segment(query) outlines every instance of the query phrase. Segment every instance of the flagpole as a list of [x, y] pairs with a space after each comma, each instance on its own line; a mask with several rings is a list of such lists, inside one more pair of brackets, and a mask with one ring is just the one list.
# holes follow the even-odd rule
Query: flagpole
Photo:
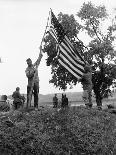
[[[34, 83], [35, 76], [39, 65], [36, 65], [36, 72], [35, 70], [34, 76], [32, 82], [31, 88], [29, 94], [29, 101], [27, 103], [27, 107], [30, 106], [31, 106], [32, 94]], [[49, 18], [50, 14], [50, 10], [49, 13], [49, 15], [47, 19], [47, 24], [45, 28], [45, 31], [40, 44], [40, 52], [39, 57], [41, 53], [42, 54], [40, 58], [42, 58], [43, 54], [42, 53], [42, 43], [44, 39], [44, 35], [45, 36], [48, 25]], [[40, 61], [41, 61], [41, 60], [40, 59]]]
[[[48, 23], [50, 15], [50, 11], [49, 10], [49, 15], [47, 19], [47, 24], [45, 28], [44, 34], [42, 38], [40, 46], [42, 46], [42, 43], [44, 39], [44, 35], [45, 36], [48, 25]], [[50, 9], [51, 9], [51, 8], [50, 7]]]

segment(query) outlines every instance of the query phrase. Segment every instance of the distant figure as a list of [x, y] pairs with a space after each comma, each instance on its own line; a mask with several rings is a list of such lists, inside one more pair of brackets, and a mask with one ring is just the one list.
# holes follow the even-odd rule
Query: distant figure
[[25, 100], [25, 97], [20, 94], [20, 88], [18, 87], [17, 86], [16, 91], [13, 92], [12, 96], [14, 101], [13, 102], [14, 108], [15, 110], [21, 107], [23, 104]]
[[64, 94], [62, 94], [61, 105], [62, 109], [63, 108], [65, 107], [65, 103]]
[[62, 94], [62, 102], [61, 107], [64, 108], [68, 106], [68, 99], [66, 95], [67, 94]]
[[34, 64], [32, 64], [32, 60], [29, 58], [26, 60], [28, 67], [27, 67], [25, 72], [28, 79], [27, 92], [27, 104], [28, 104], [31, 98], [30, 94], [31, 90], [32, 87], [32, 92], [34, 96], [34, 106], [37, 110], [38, 106], [39, 96], [38, 98], [39, 90], [39, 83], [38, 70], [36, 68], [40, 63], [42, 56], [41, 52], [37, 60]]
[[7, 101], [7, 95], [2, 95], [1, 97], [1, 101]]
[[85, 72], [80, 81], [81, 81], [83, 88], [83, 99], [87, 108], [89, 107], [90, 109], [92, 106], [92, 78], [91, 67], [89, 65], [85, 65], [84, 69], [85, 71]]
[[56, 93], [55, 96], [53, 98], [53, 108], [57, 108], [58, 104], [58, 100], [57, 95]]
[[9, 111], [10, 110], [10, 106], [7, 100], [7, 95], [2, 95], [0, 101], [0, 111], [5, 112]]
[[65, 93], [64, 98], [64, 103], [65, 107], [68, 107], [68, 98]]

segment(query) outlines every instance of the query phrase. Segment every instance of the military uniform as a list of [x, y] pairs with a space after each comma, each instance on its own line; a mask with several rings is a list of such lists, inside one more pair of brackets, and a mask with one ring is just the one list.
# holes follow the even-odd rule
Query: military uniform
[[[31, 94], [29, 94], [31, 90], [32, 85], [34, 87], [32, 89], [34, 90], [32, 92], [34, 96], [34, 107], [37, 108], [38, 108], [38, 104], [39, 96], [38, 98], [39, 90], [39, 83], [38, 70], [36, 68], [40, 63], [41, 59], [43, 55], [42, 56], [41, 52], [36, 62], [30, 66], [27, 67], [25, 71], [26, 75], [28, 79], [27, 92], [27, 104], [29, 101], [29, 95]], [[30, 58], [31, 61], [30, 57], [28, 60], [27, 58], [27, 62]]]
[[13, 107], [14, 105], [15, 110], [21, 107], [19, 106], [22, 106], [24, 101], [25, 101], [25, 100], [24, 96], [21, 96], [20, 92], [16, 90], [16, 91], [13, 92], [12, 96], [14, 100], [13, 103]]
[[83, 88], [83, 99], [85, 103], [86, 106], [88, 107], [92, 107], [92, 74], [90, 70], [89, 66], [86, 66], [84, 75], [83, 76], [81, 80], [81, 81]]
[[55, 93], [55, 96], [53, 98], [53, 108], [57, 108], [58, 104], [58, 99]]

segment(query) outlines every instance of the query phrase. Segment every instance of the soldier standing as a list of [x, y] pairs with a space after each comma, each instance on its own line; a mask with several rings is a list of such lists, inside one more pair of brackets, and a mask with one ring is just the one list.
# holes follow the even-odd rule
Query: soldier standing
[[39, 96], [38, 98], [39, 90], [39, 80], [37, 67], [39, 66], [42, 56], [43, 56], [41, 52], [40, 52], [39, 56], [36, 62], [33, 64], [31, 59], [29, 58], [26, 60], [28, 67], [27, 67], [25, 72], [28, 79], [27, 92], [27, 107], [29, 104], [30, 101], [31, 103], [32, 92], [34, 96], [34, 108], [38, 109], [38, 104]]
[[53, 108], [57, 108], [58, 104], [58, 100], [57, 95], [56, 93], [55, 96], [53, 98]]
[[82, 77], [80, 81], [81, 81], [83, 88], [83, 99], [85, 103], [86, 107], [87, 107], [91, 108], [92, 106], [92, 79], [91, 66], [89, 65], [85, 65], [84, 69], [85, 71], [85, 72]]

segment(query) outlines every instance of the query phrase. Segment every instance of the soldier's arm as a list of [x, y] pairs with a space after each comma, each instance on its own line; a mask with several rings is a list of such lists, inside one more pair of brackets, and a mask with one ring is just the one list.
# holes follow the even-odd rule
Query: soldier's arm
[[41, 59], [43, 55], [44, 54], [40, 53], [38, 58], [34, 64], [32, 65], [36, 66], [39, 66]]
[[37, 67], [39, 66], [42, 56], [43, 58], [42, 50], [42, 46], [40, 46], [40, 51], [39, 56], [35, 63], [33, 65]]

